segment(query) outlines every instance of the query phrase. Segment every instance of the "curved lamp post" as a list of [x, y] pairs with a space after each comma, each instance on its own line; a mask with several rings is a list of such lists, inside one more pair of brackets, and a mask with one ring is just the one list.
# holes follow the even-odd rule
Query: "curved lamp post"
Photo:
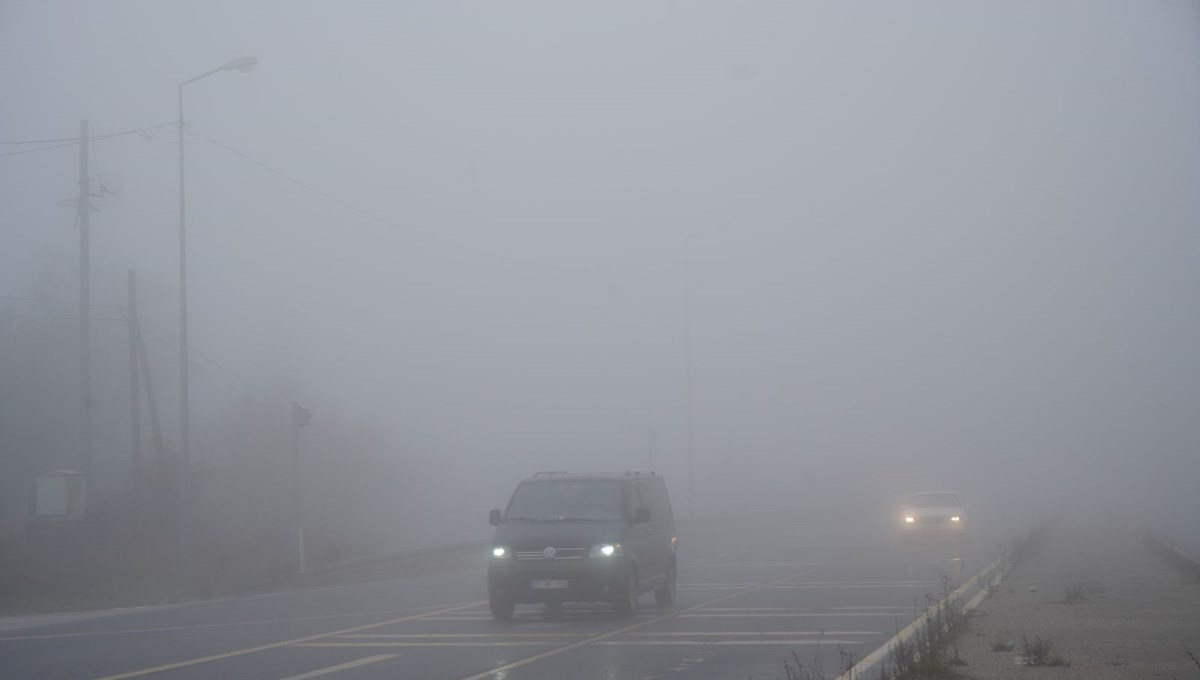
[[189, 408], [187, 280], [186, 269], [185, 123], [183, 97], [185, 86], [222, 71], [236, 70], [243, 73], [254, 70], [258, 64], [255, 56], [243, 56], [219, 67], [178, 83], [179, 198], [179, 266], [180, 316], [180, 433], [181, 449], [178, 474], [179, 494], [179, 555], [181, 570], [189, 581], [191, 573], [191, 535], [190, 431]]

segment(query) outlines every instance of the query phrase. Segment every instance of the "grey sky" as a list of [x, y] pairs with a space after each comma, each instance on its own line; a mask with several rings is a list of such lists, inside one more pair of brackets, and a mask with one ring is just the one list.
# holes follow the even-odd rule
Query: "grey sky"
[[[476, 483], [541, 467], [598, 468], [642, 465], [647, 427], [660, 432], [659, 461], [681, 503], [684, 474], [683, 237], [704, 230], [693, 245], [696, 447], [704, 508], [718, 511], [743, 505], [749, 488], [765, 504], [831, 480], [859, 490], [942, 477], [933, 486], [981, 489], [993, 480], [1125, 483], [1184, 503], [1196, 478], [1200, 327], [1195, 301], [1200, 269], [1200, 92], [1197, 7], [1187, 2], [829, 3], [565, 3], [7, 2], [0, 7], [0, 138], [72, 137], [83, 117], [101, 134], [173, 120], [176, 83], [247, 53], [260, 58], [257, 72], [219, 74], [187, 88], [193, 344], [259, 385], [286, 380], [297, 395], [391, 425], [403, 445], [445, 461]], [[176, 324], [175, 130], [165, 127], [153, 142], [133, 137], [95, 143], [99, 169], [124, 175], [124, 202], [93, 219], [95, 300], [120, 305], [126, 267], [140, 269], [147, 313], [170, 329]], [[72, 213], [54, 204], [74, 191], [75, 147], [0, 159], [0, 295], [22, 290], [39, 265], [73, 276]], [[203, 139], [204, 133], [334, 197], [458, 247], [364, 217], [278, 178]], [[198, 384], [200, 413], [218, 410], [224, 387]]]

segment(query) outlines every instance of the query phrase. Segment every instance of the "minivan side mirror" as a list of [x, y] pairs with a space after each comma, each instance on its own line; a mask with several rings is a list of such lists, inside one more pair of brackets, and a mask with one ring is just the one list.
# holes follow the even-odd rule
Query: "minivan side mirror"
[[492, 509], [489, 514], [489, 521], [492, 526], [500, 526], [502, 518], [502, 514], [501, 510], [497, 508], [498, 509]]
[[637, 508], [634, 513], [633, 522], [635, 524], [648, 523], [651, 519], [651, 514], [649, 508]]

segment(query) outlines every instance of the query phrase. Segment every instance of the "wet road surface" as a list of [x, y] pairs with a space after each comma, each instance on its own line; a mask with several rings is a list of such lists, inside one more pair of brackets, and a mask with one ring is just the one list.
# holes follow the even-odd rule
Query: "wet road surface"
[[634, 618], [619, 618], [603, 605], [566, 607], [561, 616], [549, 617], [539, 607], [519, 606], [513, 624], [495, 624], [488, 615], [482, 567], [387, 581], [170, 606], [0, 632], [0, 676], [7, 678], [253, 678], [298, 680], [302, 678], [536, 679], [552, 678], [662, 680], [677, 678], [781, 678], [784, 660], [794, 653], [807, 665], [819, 663], [830, 677], [836, 677], [842, 655], [862, 658], [919, 615], [931, 597], [942, 590], [942, 576], [963, 581], [991, 561], [997, 547], [994, 538], [977, 534], [965, 543], [934, 542], [904, 545], [879, 521], [847, 521], [819, 526], [796, 526], [786, 520], [681, 537], [678, 596], [673, 608], [659, 609], [648, 594]]

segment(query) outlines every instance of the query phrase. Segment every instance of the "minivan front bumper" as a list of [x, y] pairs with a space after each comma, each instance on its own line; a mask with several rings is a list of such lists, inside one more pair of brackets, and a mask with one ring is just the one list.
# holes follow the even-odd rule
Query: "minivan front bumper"
[[488, 567], [488, 589], [490, 598], [520, 603], [605, 602], [621, 598], [626, 581], [627, 560], [617, 557], [590, 557], [585, 559], [567, 561], [547, 560], [543, 561], [506, 559], [492, 559]]

